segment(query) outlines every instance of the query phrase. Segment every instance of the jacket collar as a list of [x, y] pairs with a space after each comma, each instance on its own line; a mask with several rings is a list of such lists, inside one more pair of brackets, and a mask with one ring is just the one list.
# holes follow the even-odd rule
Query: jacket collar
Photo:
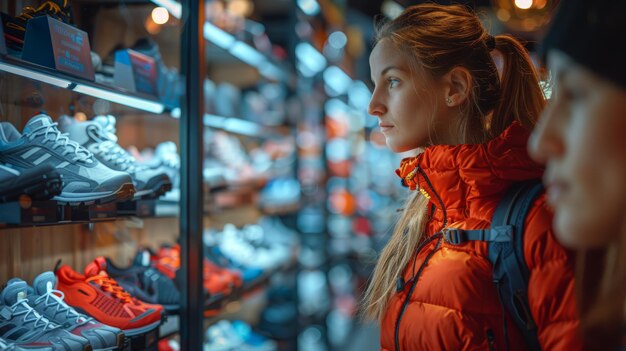
[[[447, 213], [461, 211], [465, 216], [484, 217], [488, 220], [492, 211], [484, 211], [486, 205], [491, 202], [497, 202], [505, 190], [514, 182], [542, 178], [543, 167], [531, 160], [526, 147], [530, 131], [517, 122], [513, 122], [501, 135], [483, 144], [441, 145], [431, 146], [418, 156], [403, 159], [396, 172], [402, 180], [402, 184], [412, 190], [418, 190], [425, 196], [439, 209], [444, 208]], [[484, 216], [485, 212], [489, 212], [488, 217]]]

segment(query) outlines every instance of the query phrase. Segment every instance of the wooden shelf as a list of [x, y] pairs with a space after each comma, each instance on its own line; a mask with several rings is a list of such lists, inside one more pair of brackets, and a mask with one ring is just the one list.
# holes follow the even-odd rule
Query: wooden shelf
[[164, 104], [157, 100], [156, 97], [144, 94], [127, 91], [127, 90], [90, 81], [65, 74], [61, 72], [10, 56], [0, 56], [0, 71], [2, 71], [24, 77], [27, 79], [35, 80], [79, 93], [92, 96], [115, 103], [158, 114], [165, 112], [166, 108]]
[[71, 206], [52, 200], [46, 201], [33, 201], [11, 202], [0, 204], [0, 228], [7, 228], [41, 226], [88, 223], [106, 221], [113, 221], [125, 217], [156, 218], [179, 217], [179, 204], [175, 202], [170, 202], [158, 200], [144, 200], [121, 202], [114, 202], [103, 205]]

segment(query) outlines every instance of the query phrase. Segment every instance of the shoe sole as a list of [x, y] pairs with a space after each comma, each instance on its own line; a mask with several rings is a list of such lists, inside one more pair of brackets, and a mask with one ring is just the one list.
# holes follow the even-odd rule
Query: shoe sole
[[123, 350], [126, 339], [125, 335], [122, 331], [122, 333], [118, 334], [116, 340], [116, 345], [114, 346], [102, 348], [93, 348], [93, 351], [104, 351]]
[[60, 195], [53, 198], [61, 204], [68, 204], [72, 206], [81, 206], [94, 204], [99, 205], [114, 202], [124, 201], [132, 199], [136, 191], [134, 185], [131, 183], [124, 183], [120, 188], [113, 192], [94, 198], [94, 195], [85, 194], [81, 197], [64, 197]]
[[172, 190], [173, 186], [171, 181], [163, 179], [158, 182], [153, 186], [149, 189], [146, 189], [136, 192], [133, 199], [136, 200], [140, 200], [155, 199]]
[[29, 179], [21, 183], [16, 184], [12, 189], [5, 193], [0, 195], [0, 202], [7, 202], [17, 200], [22, 195], [26, 195], [36, 200], [46, 200], [51, 198], [56, 195], [61, 193], [62, 186], [62, 182], [60, 177], [56, 171], [38, 175], [37, 177]]
[[160, 304], [162, 305], [165, 312], [167, 312], [168, 315], [174, 314], [179, 311], [180, 307], [180, 305], [168, 305]]
[[127, 337], [130, 337], [139, 335], [147, 333], [159, 327], [159, 326], [162, 322], [160, 318], [159, 321], [153, 323], [143, 327], [131, 329], [124, 329], [122, 330]]

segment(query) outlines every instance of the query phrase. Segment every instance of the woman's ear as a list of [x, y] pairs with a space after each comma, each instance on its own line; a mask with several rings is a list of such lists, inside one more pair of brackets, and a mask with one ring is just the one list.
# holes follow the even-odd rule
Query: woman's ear
[[469, 95], [473, 83], [473, 79], [471, 74], [467, 68], [459, 66], [452, 68], [443, 78], [444, 86], [445, 87], [444, 91], [445, 95], [444, 98], [447, 106], [451, 107], [458, 106], [465, 102]]

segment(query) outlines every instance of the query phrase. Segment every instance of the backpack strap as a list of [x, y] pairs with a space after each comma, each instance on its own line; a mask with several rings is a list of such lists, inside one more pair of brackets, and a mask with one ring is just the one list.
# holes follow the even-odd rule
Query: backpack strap
[[[492, 218], [492, 228], [480, 230], [447, 229], [443, 230], [444, 239], [449, 243], [457, 245], [467, 241], [475, 240], [488, 242], [489, 259], [493, 267], [493, 278], [503, 310], [506, 309], [521, 332], [530, 350], [537, 351], [541, 350], [537, 335], [537, 328], [532, 316], [527, 295], [528, 282], [530, 273], [524, 258], [524, 248], [523, 243], [525, 219], [534, 201], [543, 191], [543, 186], [539, 180], [515, 183], [507, 191], [499, 203]], [[503, 327], [507, 349], [509, 350], [508, 330], [505, 315], [503, 315]]]

